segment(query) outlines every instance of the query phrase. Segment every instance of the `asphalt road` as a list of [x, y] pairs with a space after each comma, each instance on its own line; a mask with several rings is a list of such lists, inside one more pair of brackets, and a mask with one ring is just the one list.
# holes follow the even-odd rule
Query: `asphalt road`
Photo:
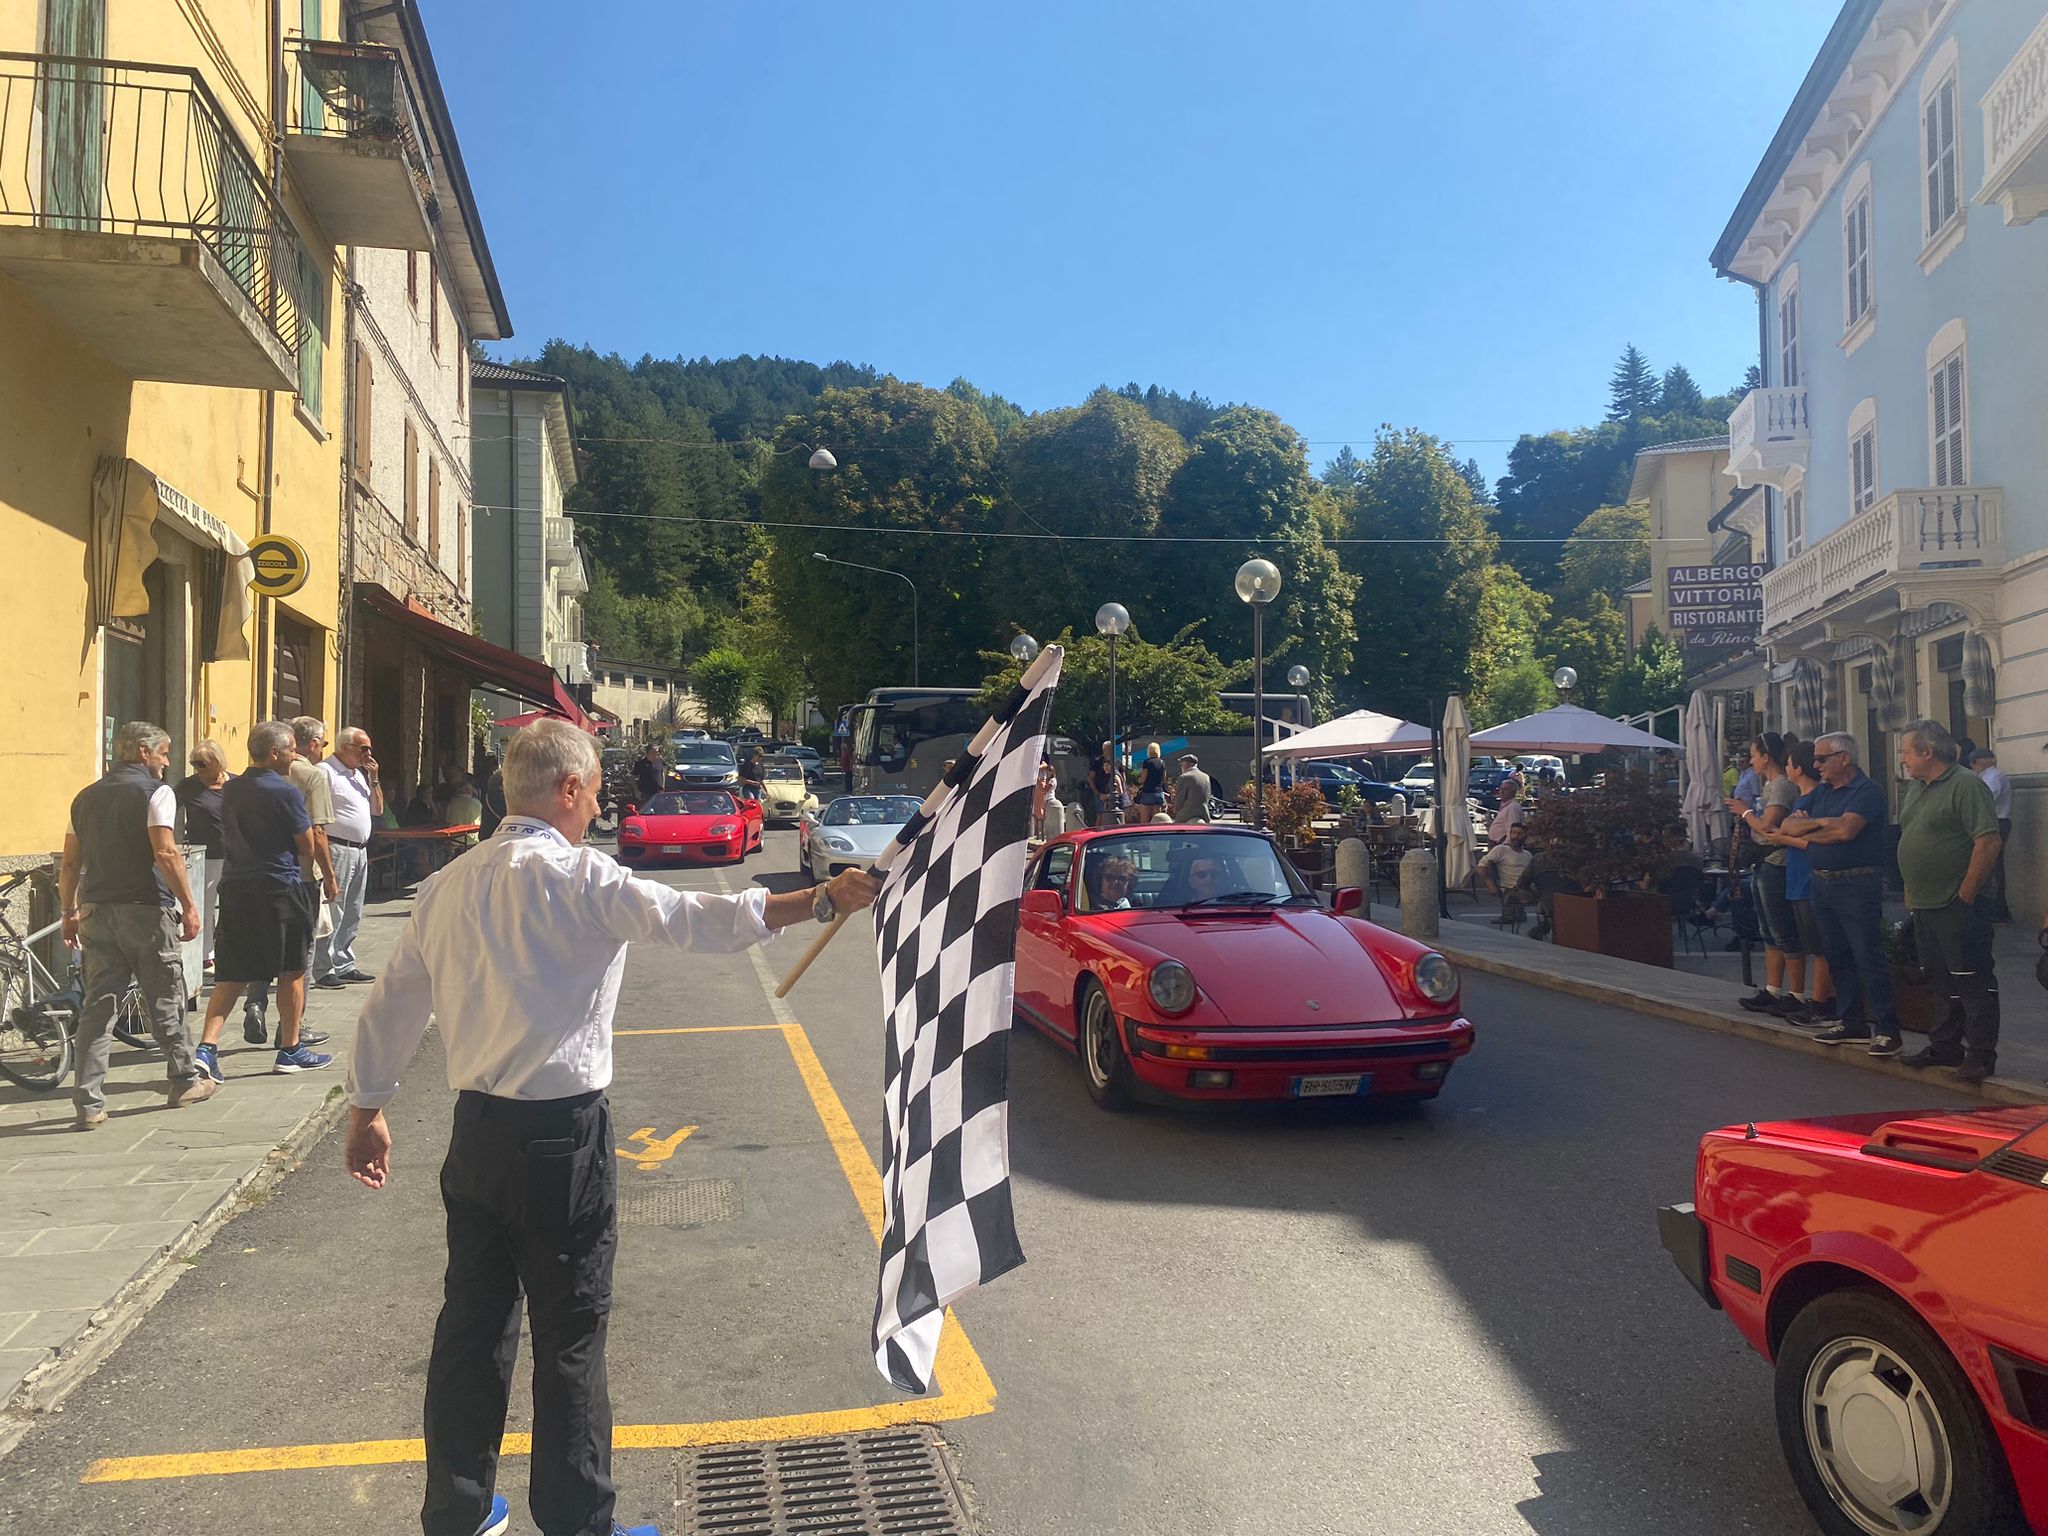
[[[943, 1425], [979, 1529], [1002, 1536], [1365, 1533], [1722, 1536], [1811, 1530], [1778, 1459], [1767, 1367], [1688, 1291], [1655, 1241], [1652, 1206], [1688, 1194], [1697, 1133], [1730, 1120], [1905, 1106], [1896, 1084], [1844, 1067], [1479, 976], [1465, 993], [1480, 1041], [1435, 1105], [1402, 1111], [1099, 1112], [1061, 1050], [1026, 1032], [1013, 1048], [1013, 1158], [1026, 1266], [958, 1309], [995, 1405]], [[876, 1250], [860, 1204], [859, 1148], [829, 1137], [836, 1102], [876, 1155], [878, 986], [867, 930], [847, 932], [789, 1000], [798, 1030], [781, 1030], [754, 960], [639, 950], [630, 960], [619, 1016], [620, 1037], [613, 1100], [620, 1142], [650, 1164], [621, 1164], [621, 1186], [644, 1217], [624, 1229], [610, 1354], [617, 1421], [654, 1448], [620, 1452], [621, 1517], [669, 1519], [677, 1445], [701, 1422], [769, 1418], [798, 1433], [817, 1416], [901, 1403], [867, 1357]], [[443, 1252], [435, 1177], [450, 1105], [433, 1033], [394, 1109], [396, 1187], [374, 1196], [346, 1180], [332, 1139], [268, 1201], [232, 1222], [105, 1366], [0, 1465], [0, 1527], [13, 1530], [344, 1532], [415, 1529], [422, 1471], [403, 1441], [415, 1436]], [[791, 879], [793, 840], [779, 831], [742, 872], [666, 876], [702, 888]], [[176, 1476], [85, 1483], [96, 1461], [181, 1454]], [[525, 1460], [512, 1457], [502, 1475], [522, 1532]], [[209, 1475], [255, 1447], [281, 1468]], [[799, 929], [761, 957], [779, 975], [808, 933]], [[828, 1084], [802, 1071], [808, 1042]], [[526, 1429], [521, 1378], [511, 1429]], [[1930, 1088], [1907, 1102], [1958, 1102]]]

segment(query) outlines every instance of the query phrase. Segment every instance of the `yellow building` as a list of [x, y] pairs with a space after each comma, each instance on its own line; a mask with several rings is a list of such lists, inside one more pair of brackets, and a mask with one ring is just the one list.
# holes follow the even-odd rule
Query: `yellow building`
[[[335, 716], [344, 594], [341, 499], [348, 382], [335, 329], [346, 244], [427, 246], [432, 192], [389, 50], [341, 44], [338, 0], [18, 0], [0, 7], [0, 583], [0, 650], [10, 661], [0, 707], [0, 867], [42, 863], [61, 842], [70, 798], [100, 772], [111, 731], [128, 718], [152, 719], [172, 733], [176, 776], [192, 743], [212, 736], [239, 768], [253, 722], [300, 713]], [[251, 547], [276, 536], [304, 551], [304, 584], [273, 598], [252, 589]]]

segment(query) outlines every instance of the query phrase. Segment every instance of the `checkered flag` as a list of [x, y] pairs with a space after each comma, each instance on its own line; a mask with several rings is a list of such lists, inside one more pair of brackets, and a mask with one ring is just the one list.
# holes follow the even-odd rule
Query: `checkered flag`
[[945, 1310], [952, 1301], [1024, 1262], [1013, 1221], [1008, 1162], [1007, 1052], [1014, 996], [1014, 943], [1031, 826], [1031, 802], [1060, 655], [1051, 646], [955, 765], [945, 798], [920, 810], [900, 838], [905, 855], [891, 864], [875, 912], [885, 1011], [884, 1232], [873, 1342], [878, 1366], [899, 1389], [928, 1391]]

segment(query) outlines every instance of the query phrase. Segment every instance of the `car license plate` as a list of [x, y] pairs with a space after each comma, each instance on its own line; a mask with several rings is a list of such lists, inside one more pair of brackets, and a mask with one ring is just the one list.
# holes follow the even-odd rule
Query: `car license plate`
[[682, 854], [685, 850], [683, 845], [664, 845], [661, 851], [665, 854], [676, 855]]
[[1364, 1094], [1369, 1090], [1370, 1076], [1352, 1073], [1351, 1075], [1320, 1075], [1304, 1076], [1293, 1079], [1292, 1087], [1294, 1097], [1359, 1096]]

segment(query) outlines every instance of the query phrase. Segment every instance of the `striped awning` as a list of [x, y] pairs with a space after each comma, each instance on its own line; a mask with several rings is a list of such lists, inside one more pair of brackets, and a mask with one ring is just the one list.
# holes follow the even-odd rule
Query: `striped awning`
[[1965, 639], [1962, 657], [1962, 675], [1964, 683], [1964, 708], [1971, 717], [1988, 718], [1993, 715], [1996, 703], [1993, 661], [1989, 645], [1982, 635], [1972, 631]]

